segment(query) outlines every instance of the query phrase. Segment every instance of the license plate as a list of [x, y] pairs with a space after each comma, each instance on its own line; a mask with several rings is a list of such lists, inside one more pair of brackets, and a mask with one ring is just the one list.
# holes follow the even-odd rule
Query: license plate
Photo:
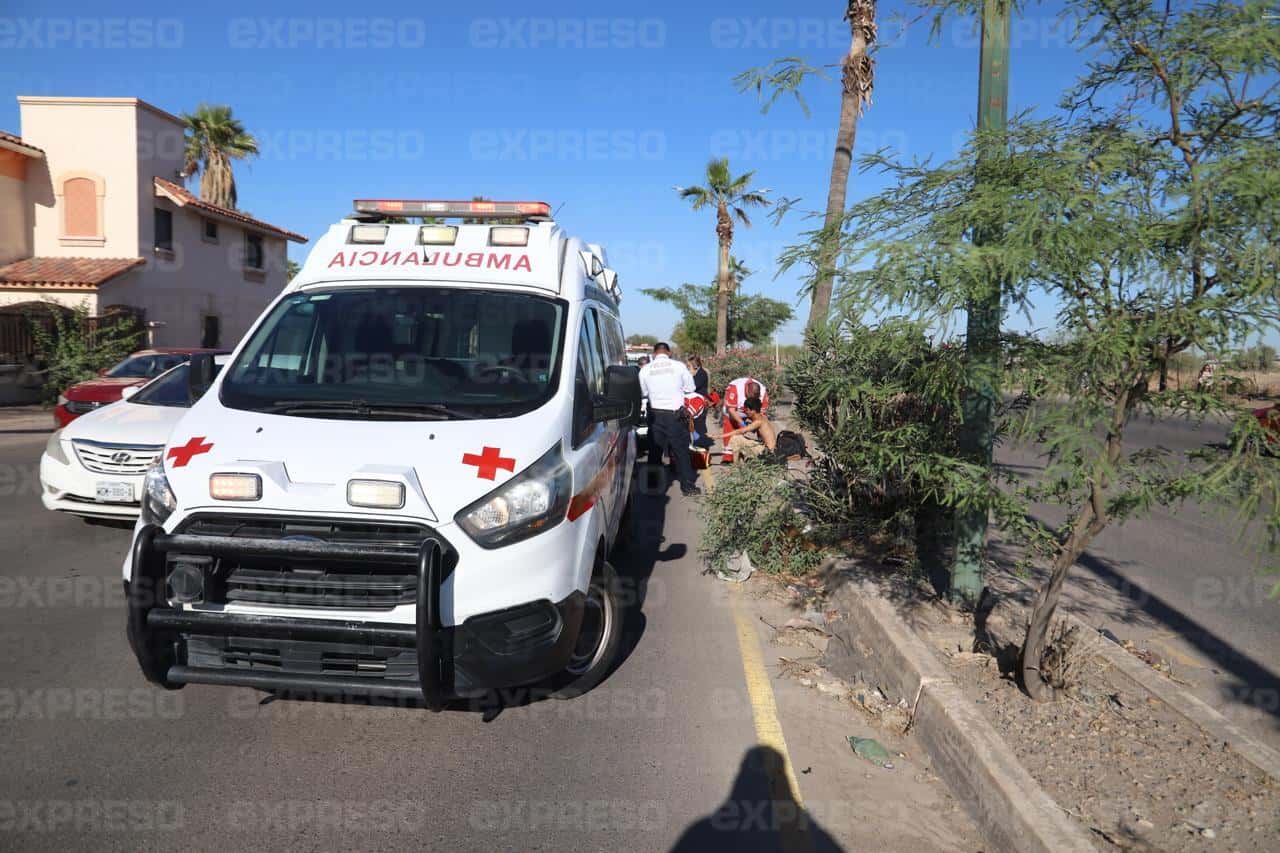
[[96, 482], [96, 500], [103, 502], [132, 502], [134, 498], [133, 484], [128, 482]]

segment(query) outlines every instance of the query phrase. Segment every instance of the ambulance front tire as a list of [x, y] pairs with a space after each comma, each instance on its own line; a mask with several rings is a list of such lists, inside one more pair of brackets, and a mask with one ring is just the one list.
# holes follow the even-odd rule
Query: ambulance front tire
[[571, 699], [579, 697], [597, 686], [610, 672], [616, 660], [621, 641], [624, 597], [618, 577], [612, 566], [605, 559], [596, 571], [589, 587], [581, 629], [570, 661], [564, 672], [552, 679], [552, 698]]

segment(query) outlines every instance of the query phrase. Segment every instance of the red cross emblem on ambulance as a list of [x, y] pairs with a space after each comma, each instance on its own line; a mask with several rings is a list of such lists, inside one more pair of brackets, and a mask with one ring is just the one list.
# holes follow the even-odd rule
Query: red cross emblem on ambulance
[[462, 458], [463, 464], [477, 466], [477, 478], [494, 480], [499, 468], [513, 473], [516, 459], [502, 456], [500, 448], [485, 446], [481, 454], [465, 453]]

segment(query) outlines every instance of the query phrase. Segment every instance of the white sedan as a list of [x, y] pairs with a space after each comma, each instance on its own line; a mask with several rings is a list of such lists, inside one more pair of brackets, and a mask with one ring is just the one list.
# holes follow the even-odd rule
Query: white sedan
[[147, 467], [158, 459], [173, 428], [192, 403], [189, 387], [189, 365], [183, 362], [140, 387], [127, 389], [124, 399], [85, 414], [51, 435], [40, 463], [41, 497], [45, 508], [91, 519], [130, 521], [139, 517], [142, 484]]

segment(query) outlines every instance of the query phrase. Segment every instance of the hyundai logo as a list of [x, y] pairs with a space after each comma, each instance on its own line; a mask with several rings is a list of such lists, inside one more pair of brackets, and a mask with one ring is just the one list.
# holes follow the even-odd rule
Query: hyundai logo
[[110, 458], [113, 463], [120, 464], [126, 464], [132, 460], [132, 456], [130, 453], [123, 451], [119, 451], [112, 454]]

